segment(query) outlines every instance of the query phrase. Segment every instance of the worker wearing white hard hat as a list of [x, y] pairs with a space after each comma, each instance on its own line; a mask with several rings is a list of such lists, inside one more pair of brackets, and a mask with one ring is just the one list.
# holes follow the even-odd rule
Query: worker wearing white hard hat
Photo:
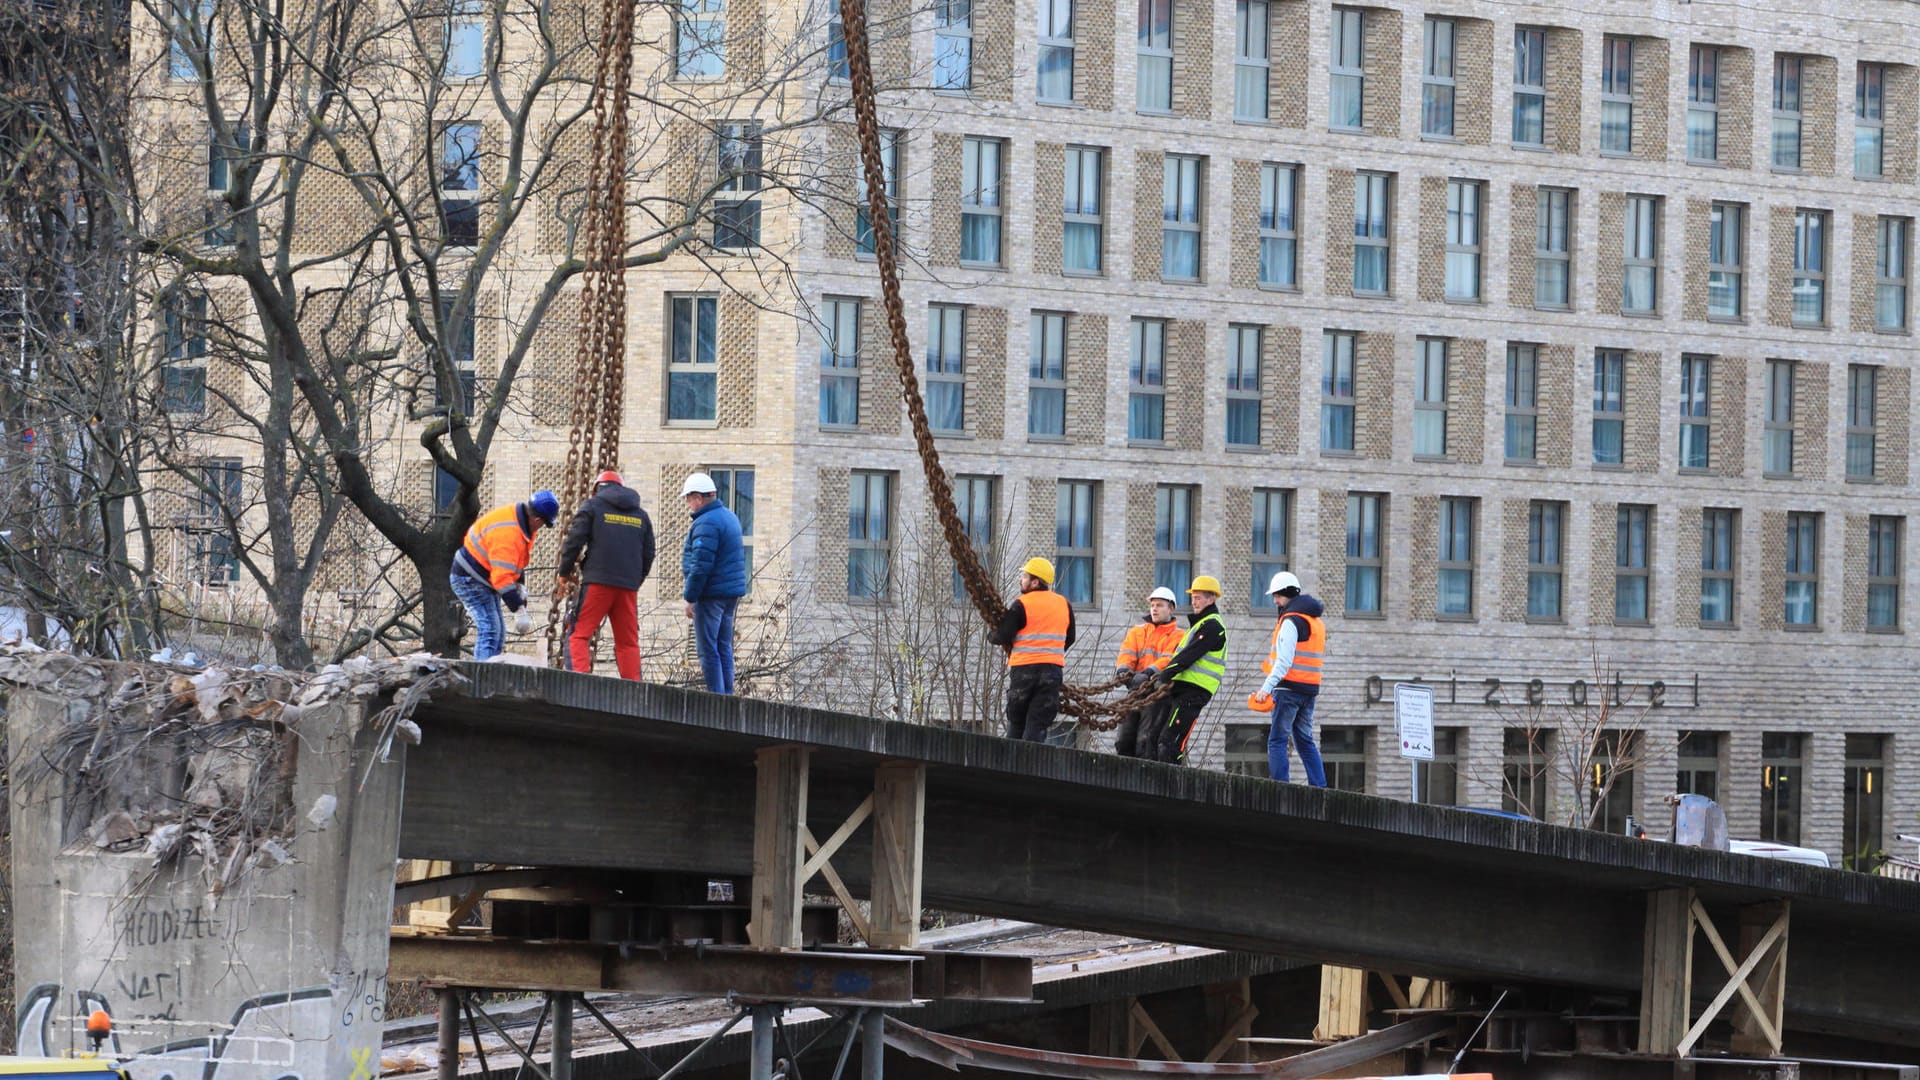
[[[1178, 599], [1171, 589], [1161, 586], [1149, 593], [1146, 621], [1131, 628], [1124, 638], [1116, 661], [1115, 676], [1130, 688], [1146, 685], [1177, 650], [1183, 633], [1175, 620]], [[1116, 731], [1115, 750], [1120, 756], [1154, 758], [1154, 741], [1164, 720], [1162, 704], [1164, 698], [1141, 709], [1130, 710], [1124, 714]]]
[[[740, 520], [720, 496], [710, 474], [695, 471], [683, 484], [682, 495], [692, 520], [683, 551], [684, 599], [687, 617], [694, 621], [696, 650], [708, 691], [728, 695], [734, 692], [733, 642], [735, 613], [739, 599], [747, 592], [749, 579]], [[736, 502], [746, 493], [735, 491]]]
[[1298, 753], [1311, 786], [1326, 787], [1326, 776], [1313, 731], [1313, 716], [1327, 647], [1323, 603], [1305, 592], [1298, 576], [1282, 570], [1271, 577], [1267, 590], [1278, 613], [1268, 656], [1261, 665], [1266, 677], [1258, 691], [1250, 697], [1247, 705], [1257, 711], [1272, 713], [1268, 745], [1270, 778], [1284, 783], [1290, 779], [1289, 745]]

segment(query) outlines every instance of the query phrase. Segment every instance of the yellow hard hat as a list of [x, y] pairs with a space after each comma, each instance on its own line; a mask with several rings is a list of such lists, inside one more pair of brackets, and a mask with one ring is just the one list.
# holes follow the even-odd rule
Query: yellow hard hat
[[1222, 586], [1216, 577], [1209, 575], [1201, 575], [1193, 579], [1188, 591], [1190, 594], [1203, 592], [1218, 595], [1223, 593]]
[[1055, 569], [1051, 562], [1043, 558], [1036, 557], [1027, 561], [1022, 568], [1022, 572], [1038, 579], [1050, 586], [1054, 584], [1055, 578]]

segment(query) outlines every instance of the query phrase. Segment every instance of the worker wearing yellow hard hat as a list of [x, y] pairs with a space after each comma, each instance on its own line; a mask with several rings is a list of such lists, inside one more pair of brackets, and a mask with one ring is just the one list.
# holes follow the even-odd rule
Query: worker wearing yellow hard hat
[[1006, 701], [1007, 737], [1029, 741], [1044, 741], [1057, 715], [1061, 698], [1066, 650], [1075, 642], [1075, 627], [1070, 602], [1052, 590], [1056, 572], [1050, 561], [1036, 557], [1024, 564], [1020, 577], [1021, 595], [1008, 608], [989, 640], [1007, 650], [1009, 679]]
[[1184, 764], [1187, 746], [1200, 713], [1217, 692], [1226, 672], [1227, 628], [1217, 609], [1223, 587], [1215, 576], [1203, 575], [1194, 578], [1188, 588], [1190, 605], [1189, 626], [1175, 654], [1154, 678], [1171, 685], [1167, 695], [1167, 721], [1161, 728], [1156, 758], [1167, 763]]

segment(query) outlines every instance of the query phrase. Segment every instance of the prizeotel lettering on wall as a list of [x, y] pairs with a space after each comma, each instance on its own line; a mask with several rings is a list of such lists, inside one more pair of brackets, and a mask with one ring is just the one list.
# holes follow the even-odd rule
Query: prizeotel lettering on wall
[[1424, 683], [1435, 687], [1435, 705], [1462, 705], [1488, 707], [1529, 707], [1555, 705], [1581, 707], [1604, 704], [1611, 707], [1689, 708], [1700, 706], [1698, 673], [1684, 679], [1632, 680], [1617, 674], [1610, 680], [1518, 678], [1498, 676], [1476, 678], [1453, 675], [1441, 680], [1428, 680], [1418, 675], [1408, 678], [1367, 677], [1365, 684], [1365, 702], [1368, 707], [1388, 701], [1390, 688], [1394, 682]]

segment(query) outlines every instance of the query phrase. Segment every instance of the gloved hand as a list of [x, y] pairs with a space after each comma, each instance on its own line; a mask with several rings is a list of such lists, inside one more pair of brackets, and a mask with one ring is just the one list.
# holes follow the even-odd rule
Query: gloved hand
[[1175, 674], [1169, 669], [1164, 668], [1154, 672], [1152, 679], [1152, 683], [1157, 685], [1171, 682]]
[[524, 608], [517, 613], [514, 622], [514, 632], [522, 635], [530, 633], [533, 628], [533, 619], [530, 611]]
[[1134, 685], [1133, 681], [1135, 674], [1131, 669], [1123, 667], [1116, 667], [1114, 671], [1114, 677], [1122, 681], [1121, 685], [1128, 686]]
[[500, 592], [501, 600], [509, 610], [519, 612], [526, 604], [525, 594], [521, 586], [517, 583]]
[[1159, 669], [1149, 668], [1136, 673], [1128, 684], [1130, 688], [1136, 689], [1150, 684]]

